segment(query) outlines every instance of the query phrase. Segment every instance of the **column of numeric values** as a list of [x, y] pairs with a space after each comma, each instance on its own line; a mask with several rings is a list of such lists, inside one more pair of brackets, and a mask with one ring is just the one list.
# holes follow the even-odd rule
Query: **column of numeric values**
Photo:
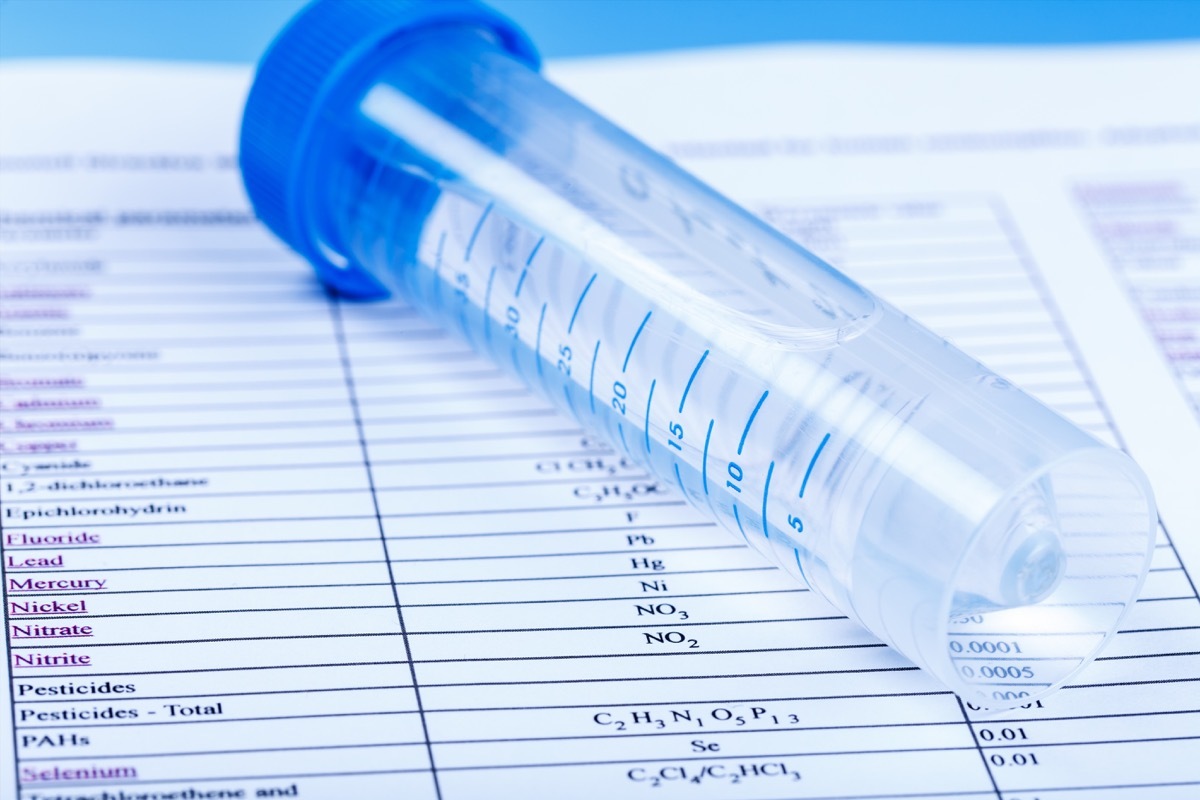
[[256, 239], [256, 258], [230, 253], [193, 254], [7, 250], [3, 258], [0, 314], [4, 329], [0, 443], [3, 579], [20, 791], [22, 798], [76, 797], [80, 787], [181, 792], [170, 796], [337, 796], [384, 791], [419, 796], [433, 787], [405, 650], [328, 304], [303, 268], [272, 254]]

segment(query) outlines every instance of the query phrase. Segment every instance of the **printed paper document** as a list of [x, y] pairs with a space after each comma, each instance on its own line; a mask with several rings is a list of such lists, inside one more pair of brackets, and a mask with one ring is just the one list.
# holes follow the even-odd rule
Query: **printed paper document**
[[1106, 441], [1128, 449], [1152, 477], [1162, 521], [1152, 572], [1122, 632], [1076, 684], [1033, 706], [996, 716], [969, 707], [688, 507], [676, 494], [399, 301], [365, 305], [326, 297], [307, 268], [255, 222], [241, 189], [234, 152], [248, 69], [119, 63], [12, 63], [0, 73], [0, 536], [7, 654], [0, 704], [0, 795], [6, 798], [505, 797], [1184, 799], [1200, 794], [1200, 106], [1194, 102], [1200, 47], [1164, 46], [1032, 51], [782, 47], [551, 64], [553, 78], [837, 266]]

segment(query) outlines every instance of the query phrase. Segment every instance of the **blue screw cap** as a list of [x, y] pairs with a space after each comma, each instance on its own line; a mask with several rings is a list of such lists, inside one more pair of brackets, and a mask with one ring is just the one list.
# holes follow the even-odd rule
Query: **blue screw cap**
[[258, 218], [277, 236], [312, 263], [324, 284], [349, 296], [377, 296], [387, 293], [374, 279], [354, 264], [335, 264], [316, 246], [301, 220], [301, 173], [323, 106], [349, 72], [380, 49], [431, 25], [461, 24], [490, 29], [502, 46], [536, 69], [540, 58], [522, 30], [502, 15], [473, 0], [316, 0], [295, 16], [273, 42], [259, 64], [242, 119], [239, 158], [244, 186]]

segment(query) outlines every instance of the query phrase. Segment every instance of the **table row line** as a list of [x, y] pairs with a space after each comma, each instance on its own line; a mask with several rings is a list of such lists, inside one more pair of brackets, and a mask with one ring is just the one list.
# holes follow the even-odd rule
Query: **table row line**
[[[232, 680], [244, 671], [368, 663], [394, 663], [414, 670], [423, 693], [427, 685], [466, 687], [525, 685], [625, 684], [648, 678], [686, 679], [695, 675], [741, 675], [787, 674], [817, 694], [848, 693], [878, 691], [889, 674], [917, 670], [885, 646], [865, 637], [845, 620], [834, 623], [767, 624], [757, 637], [714, 628], [698, 630], [693, 649], [686, 635], [678, 642], [657, 638], [669, 629], [607, 631], [600, 637], [514, 633], [424, 637], [416, 644], [420, 649], [410, 661], [403, 635], [361, 635], [336, 639], [230, 640], [198, 643], [180, 642], [123, 643], [106, 647], [10, 651], [15, 663], [11, 674], [22, 680], [44, 675], [57, 680], [68, 674], [87, 679], [173, 673], [220, 672]], [[1127, 680], [1193, 680], [1200, 675], [1200, 651], [1196, 646], [1196, 630], [1182, 642], [1163, 633], [1137, 635], [1143, 645], [1120, 655], [1103, 655], [1088, 669], [1087, 680], [1104, 682], [1105, 676], [1122, 675]], [[1022, 679], [1010, 679], [1001, 668], [985, 677], [978, 668], [969, 682], [990, 692], [1031, 686], [1029, 674], [1021, 670]], [[1051, 660], [1022, 662], [1036, 678], [1046, 664], [1049, 677], [1059, 676], [1062, 667]], [[149, 656], [170, 657], [179, 670], [149, 669]], [[794, 637], [814, 633], [812, 645]], [[1008, 667], [1012, 659], [995, 659], [997, 667]], [[790, 638], [767, 638], [767, 632]], [[599, 687], [594, 696], [606, 696]]]
[[[1091, 785], [1127, 788], [1156, 783], [1196, 786], [1200, 781], [1196, 760], [1185, 757], [1196, 744], [1191, 740], [1049, 745], [988, 755], [972, 745], [938, 748], [898, 747], [884, 753], [829, 749], [810, 753], [771, 748], [750, 756], [683, 755], [662, 759], [593, 752], [574, 762], [542, 760], [504, 764], [469, 760], [493, 751], [494, 747], [461, 746], [467, 758], [458, 763], [442, 764], [443, 755], [435, 759], [443, 798], [461, 790], [466, 796], [561, 796], [564, 786], [575, 797], [626, 796], [634, 789], [676, 784], [676, 791], [697, 789], [691, 778], [721, 787], [725, 792], [740, 789], [739, 796], [839, 798], [932, 795], [947, 797], [962, 792], [982, 792], [994, 797], [996, 784], [985, 766], [1008, 767], [999, 779], [1007, 792], [1048, 787], [1079, 789], [1078, 775], [1087, 774]], [[395, 746], [363, 750], [314, 750], [269, 760], [259, 753], [116, 759], [91, 764], [47, 759], [22, 762], [22, 785], [114, 786], [117, 779], [134, 788], [145, 782], [195, 782], [179, 774], [203, 776], [203, 782], [279, 779], [288, 781], [309, 776], [338, 775], [340, 791], [346, 791], [345, 775], [413, 772], [399, 796], [410, 797], [416, 786], [429, 787], [430, 755], [424, 745]]]

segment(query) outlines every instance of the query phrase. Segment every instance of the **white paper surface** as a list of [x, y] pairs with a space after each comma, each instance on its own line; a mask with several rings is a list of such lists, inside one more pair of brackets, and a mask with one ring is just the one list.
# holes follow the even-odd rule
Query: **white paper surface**
[[[598, 502], [587, 486], [631, 487], [646, 479], [484, 361], [400, 306], [337, 304], [248, 214], [233, 157], [246, 71], [157, 65], [23, 64], [0, 71], [0, 326], [0, 493], [8, 663], [0, 710], [0, 792], [6, 797], [718, 797], [1187, 798], [1200, 788], [1200, 602], [1190, 575], [1200, 572], [1200, 430], [1195, 403], [1200, 108], [1183, 100], [1200, 69], [1197, 47], [1025, 51], [775, 48], [554, 65], [550, 75], [873, 289], [1106, 440], [1128, 448], [1153, 479], [1163, 524], [1153, 571], [1124, 631], [1079, 682], [1032, 708], [992, 717], [972, 711], [671, 496]], [[681, 650], [652, 637], [668, 630], [698, 642]]]

